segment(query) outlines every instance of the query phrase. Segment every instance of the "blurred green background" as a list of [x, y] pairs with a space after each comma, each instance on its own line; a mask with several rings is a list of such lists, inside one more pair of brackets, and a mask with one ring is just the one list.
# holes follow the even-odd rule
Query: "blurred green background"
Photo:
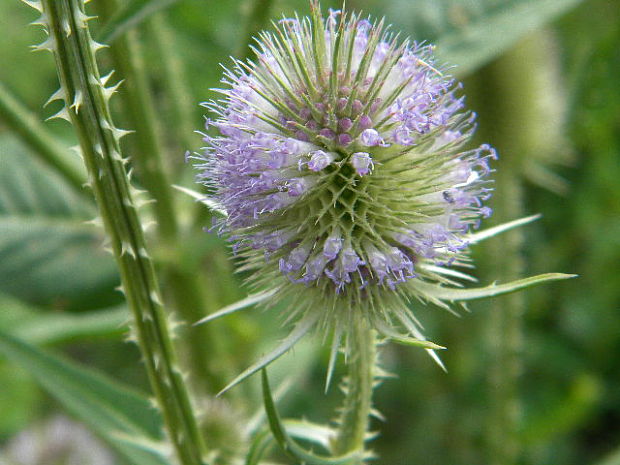
[[[384, 368], [397, 375], [376, 390], [376, 407], [386, 419], [372, 424], [379, 434], [372, 443], [381, 464], [511, 465], [515, 464], [620, 465], [620, 86], [620, 2], [615, 0], [349, 0], [346, 7], [385, 17], [396, 31], [436, 44], [439, 59], [457, 65], [453, 72], [464, 81], [468, 105], [479, 114], [479, 138], [497, 147], [501, 158], [496, 164], [495, 222], [537, 213], [544, 215], [516, 236], [501, 237], [473, 251], [481, 282], [553, 271], [580, 274], [576, 280], [545, 285], [519, 296], [472, 304], [460, 319], [432, 307], [415, 309], [432, 340], [450, 349], [441, 354], [449, 373], [442, 372], [420, 349], [384, 346], [381, 353]], [[95, 215], [94, 205], [67, 187], [55, 173], [34, 157], [20, 136], [0, 119], [0, 328], [42, 347], [48, 347], [146, 391], [147, 385], [136, 348], [123, 340], [125, 314], [113, 259], [102, 250], [102, 232], [83, 224]], [[192, 128], [201, 129], [202, 112], [197, 103], [213, 98], [222, 71], [218, 63], [230, 64], [229, 56], [249, 55], [248, 40], [272, 18], [309, 10], [303, 0], [186, 1], [162, 2], [169, 28], [169, 40], [188, 84]], [[42, 106], [58, 86], [51, 55], [28, 51], [44, 37], [39, 29], [27, 26], [37, 15], [18, 0], [0, 2], [0, 28], [6, 36], [0, 43], [0, 81], [43, 121], [59, 108]], [[21, 367], [0, 357], [0, 462], [19, 434], [63, 410]], [[323, 396], [326, 354], [316, 354], [316, 340], [300, 347], [272, 369], [282, 375], [295, 366], [299, 373], [281, 408], [286, 415], [326, 422], [339, 400], [337, 389]], [[238, 372], [282, 335], [272, 312], [253, 311], [218, 323], [220, 357], [210, 363], [214, 374], [222, 364]], [[223, 240], [201, 233], [187, 236], [186, 256], [198, 256], [206, 269], [219, 262], [217, 282], [209, 284], [223, 304], [244, 296], [242, 277], [230, 273]], [[174, 123], [161, 95], [161, 62], [146, 30], [141, 30], [142, 46], [162, 131]], [[183, 151], [200, 149], [200, 137], [189, 132], [184, 140], [164, 140], [170, 163], [186, 186], [194, 173], [183, 163]], [[80, 161], [68, 148], [75, 144], [69, 124], [52, 120], [45, 126], [62, 141], [69, 163], [80, 167]], [[257, 386], [252, 382], [235, 396], [258, 402]], [[121, 127], [127, 127], [120, 109], [124, 88], [112, 102]], [[111, 69], [111, 55], [106, 51], [98, 56], [103, 71]], [[501, 353], [507, 339], [514, 353]], [[338, 7], [337, 2], [323, 2], [323, 8]], [[97, 20], [90, 23], [95, 32], [100, 25]]]

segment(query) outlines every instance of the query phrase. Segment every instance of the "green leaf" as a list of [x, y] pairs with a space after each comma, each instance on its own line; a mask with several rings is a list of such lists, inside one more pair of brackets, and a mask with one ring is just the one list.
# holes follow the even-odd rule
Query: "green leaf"
[[385, 15], [389, 21], [393, 22], [396, 30], [414, 34], [415, 39], [428, 41], [437, 45], [436, 54], [440, 61], [457, 66], [454, 73], [460, 76], [469, 74], [513, 46], [520, 38], [551, 21], [578, 4], [581, 0], [469, 0], [465, 2], [458, 0], [421, 0], [413, 2], [409, 0], [394, 0], [385, 6], [382, 2], [380, 16]]
[[430, 351], [435, 350], [442, 350], [447, 348], [425, 339], [419, 331], [416, 331], [416, 337], [401, 334], [394, 330], [386, 324], [379, 321], [375, 323], [376, 327], [380, 334], [389, 340], [389, 341], [409, 346], [421, 347]]
[[409, 346], [420, 347], [431, 350], [442, 350], [446, 348], [430, 341], [421, 340], [416, 338], [405, 336], [390, 336], [389, 340], [396, 343]]
[[[263, 392], [263, 400], [271, 431], [277, 443], [289, 454], [294, 458], [308, 465], [351, 465], [359, 463], [363, 460], [362, 451], [353, 451], [344, 455], [335, 457], [325, 456], [320, 456], [304, 449], [291, 438], [281, 422], [272, 397], [266, 370], [262, 368], [261, 373]], [[314, 427], [310, 435], [310, 428], [304, 431], [297, 428], [297, 432], [304, 434], [306, 439], [311, 438], [316, 442], [316, 435], [317, 431]]]
[[126, 331], [126, 323], [128, 319], [128, 310], [124, 305], [105, 309], [78, 313], [45, 311], [8, 296], [0, 293], [0, 329], [29, 343], [36, 344], [53, 344], [86, 337], [114, 335], [119, 335]]
[[247, 457], [246, 455], [245, 465], [260, 465], [262, 458], [269, 450], [272, 445], [273, 441], [273, 436], [267, 431], [261, 431], [253, 438]]
[[283, 424], [288, 435], [296, 439], [302, 439], [321, 446], [327, 450], [329, 449], [331, 442], [337, 435], [337, 431], [332, 428], [304, 420], [284, 419]]
[[96, 336], [119, 335], [127, 331], [128, 311], [125, 305], [108, 309], [92, 311], [77, 314], [73, 313], [53, 314], [41, 314], [35, 318], [31, 318], [15, 326], [11, 333], [19, 338], [34, 344], [55, 344], [79, 338], [90, 338]]
[[505, 284], [498, 284], [494, 283], [488, 286], [480, 288], [462, 289], [451, 288], [425, 283], [416, 284], [416, 286], [423, 290], [425, 294], [431, 295], [435, 298], [443, 300], [456, 301], [472, 300], [496, 296], [511, 293], [521, 289], [551, 281], [563, 280], [576, 277], [578, 275], [557, 273], [548, 273], [513, 281]]
[[37, 415], [37, 403], [42, 395], [41, 392], [28, 374], [21, 369], [5, 362], [4, 360], [0, 360], [0, 399], [0, 412], [2, 412], [2, 417], [0, 423], [0, 436], [6, 437], [16, 433], [28, 427], [35, 419]]
[[29, 372], [43, 388], [56, 398], [74, 415], [109, 442], [116, 450], [136, 465], [170, 465], [161, 450], [162, 424], [160, 416], [152, 407], [147, 398], [95, 372], [52, 355], [0, 331], [0, 354]]
[[620, 447], [619, 447], [610, 454], [603, 460], [595, 464], [596, 465], [620, 465]]
[[208, 315], [194, 324], [195, 325], [206, 323], [211, 321], [257, 304], [267, 299], [275, 294], [276, 290], [270, 290], [252, 294], [241, 300], [227, 306], [213, 313]]
[[228, 215], [226, 211], [223, 206], [211, 198], [199, 192], [179, 185], [173, 185], [172, 187], [181, 192], [191, 197], [196, 201], [202, 203], [212, 211], [218, 214], [226, 217]]
[[110, 44], [117, 38], [132, 28], [140, 24], [153, 14], [176, 3], [179, 0], [133, 0], [127, 4], [121, 9], [106, 23], [103, 26], [96, 38], [97, 41], [101, 43]]
[[287, 352], [290, 349], [304, 336], [312, 329], [318, 320], [320, 314], [316, 313], [305, 317], [297, 323], [294, 329], [275, 349], [259, 358], [254, 364], [245, 370], [218, 393], [219, 396], [260, 370], [264, 368]]
[[[329, 427], [305, 421], [286, 419], [282, 421], [282, 423], [286, 432], [290, 437], [307, 441], [318, 445], [329, 451], [330, 441], [337, 435], [336, 431]], [[246, 458], [245, 465], [259, 465], [263, 456], [268, 452], [274, 441], [274, 438], [269, 431], [264, 430], [256, 434], [251, 444], [250, 450]]]
[[515, 220], [505, 223], [473, 233], [469, 234], [466, 239], [471, 244], [475, 244], [484, 240], [512, 229], [529, 223], [538, 220], [542, 215], [537, 214]]
[[118, 274], [112, 258], [102, 250], [103, 230], [84, 223], [94, 218], [95, 212], [92, 204], [68, 189], [62, 180], [30, 155], [27, 150], [12, 137], [0, 135], [0, 158], [2, 162], [0, 173], [0, 291], [16, 296], [29, 302], [67, 306], [89, 298], [90, 305], [94, 301], [93, 296], [97, 297], [98, 303], [118, 299], [113, 289], [118, 283]]

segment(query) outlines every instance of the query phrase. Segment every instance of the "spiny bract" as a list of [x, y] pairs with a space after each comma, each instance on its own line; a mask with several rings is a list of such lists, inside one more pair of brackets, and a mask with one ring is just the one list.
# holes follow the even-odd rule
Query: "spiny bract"
[[215, 229], [228, 236], [256, 288], [271, 289], [270, 297], [291, 301], [289, 318], [306, 332], [315, 326], [334, 332], [336, 348], [354, 318], [362, 317], [386, 337], [399, 338], [401, 326], [407, 333], [421, 339], [420, 327], [405, 304], [411, 297], [442, 304], [432, 293], [432, 283], [455, 284], [450, 278], [466, 276], [446, 266], [467, 264], [467, 233], [492, 211], [482, 203], [490, 197], [488, 160], [495, 157], [495, 151], [485, 144], [474, 150], [460, 151], [473, 133], [474, 114], [465, 111], [459, 85], [434, 62], [431, 46], [399, 39], [383, 27], [383, 21], [373, 23], [357, 15], [331, 10], [327, 18], [321, 17], [318, 5], [313, 3], [312, 18], [281, 19], [274, 33], [261, 33], [255, 49], [256, 62], [237, 62], [224, 76], [223, 100], [204, 104], [220, 117], [207, 123], [220, 131], [218, 136], [205, 135], [206, 151], [198, 156], [199, 180], [209, 187], [212, 199], [228, 215], [216, 221]]

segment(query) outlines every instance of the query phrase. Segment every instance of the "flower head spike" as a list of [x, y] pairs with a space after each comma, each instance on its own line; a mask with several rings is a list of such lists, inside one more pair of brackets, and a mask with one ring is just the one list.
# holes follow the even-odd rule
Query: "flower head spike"
[[471, 150], [462, 149], [473, 133], [474, 115], [464, 109], [459, 86], [433, 59], [432, 46], [400, 40], [383, 27], [383, 21], [374, 22], [343, 11], [331, 11], [327, 18], [322, 18], [315, 2], [311, 18], [281, 20], [275, 32], [259, 35], [255, 62], [238, 62], [226, 74], [223, 100], [206, 104], [219, 118], [213, 123], [220, 135], [205, 135], [206, 151], [198, 156], [199, 177], [228, 215], [217, 222], [218, 229], [231, 239], [255, 287], [271, 289], [270, 299], [288, 298], [292, 305], [288, 320], [297, 321], [297, 329], [318, 327], [333, 331], [338, 341], [355, 318], [364, 318], [387, 337], [405, 333], [420, 339], [418, 324], [405, 304], [413, 297], [440, 304], [449, 299], [434, 293], [464, 274], [445, 267], [469, 263], [466, 252], [470, 230], [491, 212], [483, 203], [490, 197], [489, 161], [497, 156], [488, 144]]

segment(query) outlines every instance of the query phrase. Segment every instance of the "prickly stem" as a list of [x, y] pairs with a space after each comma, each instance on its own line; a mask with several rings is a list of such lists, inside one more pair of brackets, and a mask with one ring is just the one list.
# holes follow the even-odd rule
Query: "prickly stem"
[[92, 40], [87, 26], [83, 0], [43, 0], [42, 5], [48, 31], [54, 45], [53, 51], [66, 105], [65, 110], [77, 133], [90, 181], [113, 252], [121, 273], [122, 287], [133, 315], [135, 333], [158, 405], [162, 412], [167, 432], [180, 464], [185, 465], [202, 465], [205, 448], [199, 432], [187, 388], [180, 373], [152, 262], [148, 254], [142, 229], [132, 197], [124, 160], [119, 144], [119, 134], [111, 119], [105, 87], [100, 76], [94, 55], [100, 46]]
[[348, 337], [347, 348], [350, 357], [347, 365], [348, 373], [344, 388], [345, 396], [344, 402], [339, 420], [338, 434], [332, 446], [334, 454], [344, 454], [354, 451], [363, 451], [365, 447], [365, 442], [368, 436], [369, 420], [372, 410], [372, 395], [376, 382], [375, 372], [376, 352], [376, 335], [365, 320], [360, 318], [355, 318], [356, 322], [352, 323], [353, 331]]

